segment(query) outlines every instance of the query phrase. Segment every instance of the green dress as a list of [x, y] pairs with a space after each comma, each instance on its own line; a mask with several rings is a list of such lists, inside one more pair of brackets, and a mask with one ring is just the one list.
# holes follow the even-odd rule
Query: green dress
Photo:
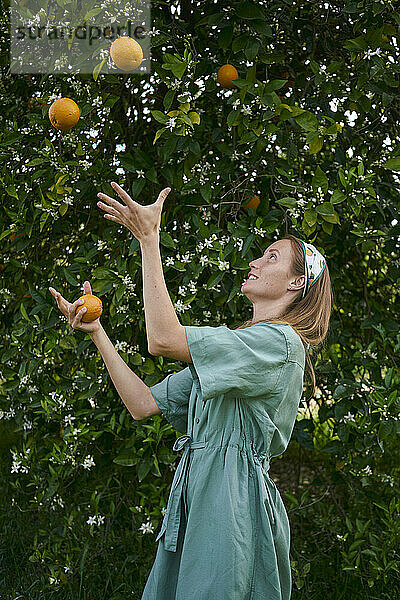
[[179, 372], [167, 375], [163, 381], [150, 387], [153, 395], [164, 416], [182, 436], [176, 440], [173, 449], [183, 453], [175, 472], [161, 529], [156, 539], [158, 543], [156, 556], [140, 600], [290, 600], [292, 583], [289, 555], [290, 545], [290, 527], [287, 513], [280, 494], [268, 473], [270, 458], [281, 455], [287, 447], [293, 430], [303, 390], [305, 352], [301, 339], [290, 325], [260, 323], [244, 329], [232, 330], [225, 326], [185, 326], [192, 362]]

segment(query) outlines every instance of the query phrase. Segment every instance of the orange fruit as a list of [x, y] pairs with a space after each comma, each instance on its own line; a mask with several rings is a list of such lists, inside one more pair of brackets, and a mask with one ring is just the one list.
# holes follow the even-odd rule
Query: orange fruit
[[224, 88], [232, 88], [236, 85], [231, 81], [239, 78], [238, 72], [234, 66], [230, 64], [225, 64], [219, 68], [217, 75], [217, 80], [220, 85]]
[[84, 294], [78, 299], [83, 299], [84, 303], [80, 305], [76, 308], [75, 314], [77, 314], [79, 310], [85, 307], [87, 309], [81, 320], [87, 323], [91, 322], [98, 318], [102, 313], [102, 301], [96, 296], [92, 294]]
[[69, 130], [76, 125], [80, 117], [80, 110], [77, 104], [71, 98], [59, 98], [53, 102], [49, 109], [49, 118], [52, 125], [57, 129], [63, 131]]
[[139, 43], [129, 36], [122, 36], [113, 41], [110, 50], [110, 54], [113, 61], [118, 68], [125, 71], [129, 71], [137, 68], [141, 63], [143, 59], [143, 52]]
[[[243, 207], [246, 211], [250, 208], [254, 209], [256, 211], [260, 203], [260, 197], [259, 199], [258, 195], [254, 195], [249, 202], [245, 205]], [[250, 195], [246, 195], [245, 197], [250, 199]]]

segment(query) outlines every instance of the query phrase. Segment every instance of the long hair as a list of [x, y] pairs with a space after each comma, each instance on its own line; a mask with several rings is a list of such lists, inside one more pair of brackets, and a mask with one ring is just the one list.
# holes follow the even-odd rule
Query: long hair
[[[322, 346], [329, 330], [329, 323], [334, 299], [330, 279], [328, 265], [326, 265], [322, 274], [302, 299], [303, 287], [298, 293], [280, 317], [254, 321], [250, 319], [234, 329], [242, 329], [258, 323], [280, 323], [289, 324], [301, 338], [305, 350], [306, 364], [312, 383], [311, 398], [315, 392], [316, 380], [308, 346], [318, 349]], [[280, 239], [289, 239], [291, 243], [292, 255], [291, 270], [295, 276], [304, 275], [304, 256], [301, 242], [293, 235], [289, 234]]]

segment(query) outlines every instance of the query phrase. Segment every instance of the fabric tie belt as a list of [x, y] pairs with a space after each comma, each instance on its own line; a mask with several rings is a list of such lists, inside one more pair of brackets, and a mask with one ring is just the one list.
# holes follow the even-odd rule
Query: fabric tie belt
[[[191, 435], [185, 434], [176, 440], [173, 447], [174, 451], [184, 450], [181, 460], [175, 472], [173, 480], [166, 510], [160, 531], [156, 539], [156, 543], [162, 536], [165, 532], [164, 545], [165, 549], [171, 551], [175, 552], [177, 548], [178, 537], [181, 515], [182, 494], [188, 466], [189, 453], [189, 449], [197, 449], [206, 447], [207, 442], [205, 440], [201, 441], [193, 441]], [[269, 459], [264, 455], [258, 455], [253, 451], [253, 455], [256, 465], [263, 467], [266, 472], [269, 468]]]

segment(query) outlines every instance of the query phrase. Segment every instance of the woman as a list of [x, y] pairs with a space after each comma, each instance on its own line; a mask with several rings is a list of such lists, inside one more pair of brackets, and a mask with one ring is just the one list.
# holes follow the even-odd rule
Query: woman
[[327, 335], [331, 306], [331, 289], [326, 261], [314, 246], [288, 236], [271, 244], [260, 258], [250, 262], [251, 272], [257, 279], [248, 278], [241, 289], [253, 304], [253, 319], [233, 331], [225, 327], [185, 327], [193, 364], [150, 388], [160, 410], [178, 431], [188, 433], [177, 440], [174, 449], [184, 448], [184, 454], [177, 468], [161, 530], [156, 557], [142, 596], [142, 600], [166, 599], [289, 600], [292, 586], [289, 552], [290, 548], [290, 527], [283, 501], [268, 472], [270, 459], [282, 454], [289, 443], [303, 391], [303, 378], [306, 354], [315, 381], [306, 345], [320, 343]]
[[[288, 517], [281, 497], [268, 473], [270, 459], [282, 454], [289, 443], [303, 391], [305, 360], [316, 383], [307, 347], [322, 342], [328, 331], [331, 306], [331, 289], [327, 262], [314, 246], [289, 235], [271, 244], [260, 258], [249, 263], [255, 279], [249, 277], [241, 288], [253, 305], [253, 318], [237, 328], [202, 326], [179, 326], [171, 337], [178, 341], [183, 330], [187, 347], [179, 356], [187, 356], [188, 367], [167, 376], [161, 382], [143, 390], [143, 404], [130, 412], [140, 418], [161, 413], [183, 435], [175, 441], [174, 450], [183, 450], [182, 458], [176, 470], [160, 532], [157, 537], [157, 554], [140, 600], [290, 600], [292, 583], [289, 557], [290, 531]], [[152, 207], [141, 207], [119, 188], [114, 186], [127, 207], [102, 194], [113, 208], [103, 206], [117, 222], [124, 223], [141, 242], [143, 263], [144, 297], [147, 333], [150, 347], [152, 333], [168, 324], [174, 328], [173, 308], [160, 271], [157, 237], [161, 210], [166, 189]], [[123, 386], [116, 366], [112, 372], [111, 343], [103, 338], [95, 339], [119, 393], [135, 384], [139, 396], [139, 377], [130, 382], [126, 373]], [[153, 354], [174, 355], [163, 338], [164, 344], [153, 345]], [[79, 321], [69, 321], [79, 329]]]

